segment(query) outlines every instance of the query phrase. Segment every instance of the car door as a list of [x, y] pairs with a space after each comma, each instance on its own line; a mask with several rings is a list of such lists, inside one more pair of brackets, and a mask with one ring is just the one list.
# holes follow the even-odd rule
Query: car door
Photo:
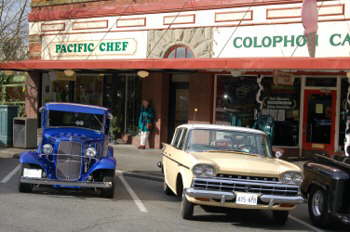
[[184, 128], [177, 128], [175, 131], [171, 144], [166, 144], [164, 149], [163, 152], [163, 168], [165, 181], [170, 188], [175, 192], [176, 188], [176, 177], [178, 169], [178, 166], [176, 158], [176, 154], [178, 151], [178, 145], [182, 135], [183, 129]]
[[180, 171], [180, 168], [182, 164], [183, 156], [183, 151], [182, 149], [183, 143], [186, 137], [187, 129], [188, 128], [178, 128], [175, 132], [174, 137], [171, 144], [167, 146], [163, 153], [165, 162], [164, 168], [164, 172], [166, 180], [166, 182], [171, 189], [175, 192], [176, 190], [176, 182], [177, 176]]

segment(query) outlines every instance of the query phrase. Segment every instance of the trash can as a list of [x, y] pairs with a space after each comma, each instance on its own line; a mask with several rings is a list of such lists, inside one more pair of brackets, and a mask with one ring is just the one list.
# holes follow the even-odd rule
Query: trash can
[[14, 117], [17, 117], [18, 111], [18, 106], [6, 105], [0, 105], [0, 146], [4, 147], [8, 147], [12, 146], [13, 142], [13, 126], [12, 122]]
[[13, 119], [13, 147], [20, 148], [36, 148], [37, 146], [37, 119], [33, 118], [29, 118], [17, 117]]

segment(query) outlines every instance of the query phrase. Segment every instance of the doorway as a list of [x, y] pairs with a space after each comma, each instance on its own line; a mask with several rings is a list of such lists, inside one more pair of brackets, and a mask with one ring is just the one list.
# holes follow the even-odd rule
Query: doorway
[[171, 76], [170, 81], [169, 104], [168, 128], [168, 140], [171, 140], [176, 127], [180, 125], [188, 122], [188, 115], [189, 93], [189, 84], [187, 75], [179, 74], [175, 74]]
[[334, 150], [334, 146], [335, 138], [334, 140], [336, 121], [336, 90], [310, 89], [306, 89], [304, 92], [304, 104], [303, 127], [303, 150], [312, 150], [325, 151], [331, 154]]

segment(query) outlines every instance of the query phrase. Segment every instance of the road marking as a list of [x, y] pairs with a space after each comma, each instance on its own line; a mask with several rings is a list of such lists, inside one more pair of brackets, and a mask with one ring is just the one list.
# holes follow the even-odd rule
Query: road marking
[[129, 171], [116, 170], [116, 174], [122, 174], [126, 176], [134, 177], [138, 177], [140, 178], [152, 180], [160, 182], [163, 182], [164, 180], [164, 178], [160, 176], [146, 174], [142, 173], [128, 172]]
[[1, 182], [3, 184], [7, 183], [20, 169], [21, 165], [19, 163], [15, 168], [2, 179]]
[[300, 224], [301, 224], [312, 230], [316, 232], [325, 232], [322, 230], [317, 228], [306, 222], [291, 215], [289, 215], [289, 218]]
[[125, 179], [122, 173], [119, 175], [118, 176], [119, 178], [125, 187], [127, 191], [132, 198], [134, 202], [138, 208], [140, 212], [147, 213], [148, 213], [148, 211], [143, 203], [139, 198], [137, 195]]

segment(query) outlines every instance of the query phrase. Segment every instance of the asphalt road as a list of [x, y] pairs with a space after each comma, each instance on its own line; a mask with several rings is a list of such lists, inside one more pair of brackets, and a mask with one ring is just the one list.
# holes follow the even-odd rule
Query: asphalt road
[[[92, 191], [56, 190], [42, 187], [29, 194], [18, 193], [17, 184], [19, 176], [18, 161], [14, 159], [6, 159], [0, 158], [0, 232], [29, 232], [36, 231], [49, 232], [111, 231], [168, 231], [249, 231], [323, 231], [323, 230], [312, 227], [308, 218], [306, 205], [302, 205], [292, 212], [290, 219], [285, 226], [275, 226], [270, 212], [237, 210], [228, 210], [224, 213], [207, 213], [199, 207], [194, 208], [196, 217], [193, 221], [182, 220], [179, 215], [180, 203], [175, 197], [167, 196], [162, 193], [162, 182], [123, 174], [119, 172], [116, 178], [116, 190], [114, 199], [105, 199], [100, 197]], [[350, 229], [341, 228], [337, 231], [350, 231]]]

